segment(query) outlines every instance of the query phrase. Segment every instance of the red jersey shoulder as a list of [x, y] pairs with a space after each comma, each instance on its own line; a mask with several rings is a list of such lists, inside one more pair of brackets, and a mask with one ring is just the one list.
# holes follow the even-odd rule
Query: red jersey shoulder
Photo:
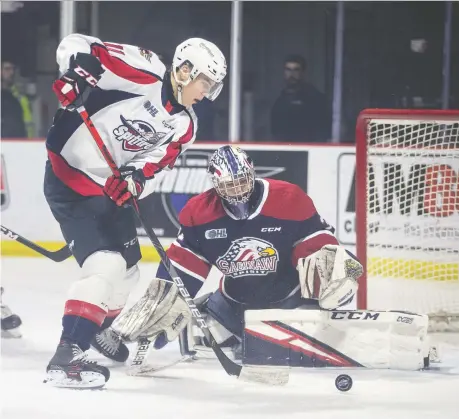
[[317, 211], [311, 198], [297, 185], [283, 181], [271, 179], [265, 179], [269, 185], [268, 195], [263, 207], [261, 214], [267, 216], [275, 218], [296, 221], [302, 221], [307, 219], [314, 215]]
[[191, 227], [208, 223], [216, 220], [226, 215], [222, 205], [221, 200], [216, 193], [214, 189], [211, 189], [207, 191], [191, 198], [182, 209], [179, 215], [179, 221], [182, 226]]

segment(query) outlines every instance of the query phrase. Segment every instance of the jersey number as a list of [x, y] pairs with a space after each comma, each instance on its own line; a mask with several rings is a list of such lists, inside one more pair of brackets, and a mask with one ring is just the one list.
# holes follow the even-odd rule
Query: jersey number
[[104, 44], [108, 51], [112, 53], [121, 54], [119, 55], [124, 55], [123, 49], [124, 49], [122, 45], [113, 43], [109, 43], [105, 42]]

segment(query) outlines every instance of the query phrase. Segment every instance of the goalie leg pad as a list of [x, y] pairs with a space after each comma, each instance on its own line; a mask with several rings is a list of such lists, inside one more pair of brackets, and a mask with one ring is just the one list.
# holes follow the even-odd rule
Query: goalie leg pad
[[243, 334], [244, 322], [244, 310], [243, 306], [227, 299], [220, 291], [217, 291], [210, 296], [203, 309], [207, 313], [218, 323], [234, 335], [241, 339]]
[[141, 337], [147, 337], [152, 339], [158, 337], [169, 342], [175, 339], [190, 320], [192, 316], [191, 312], [186, 303], [179, 294], [177, 286], [171, 282], [156, 278], [152, 282], [142, 298], [133, 306], [127, 310], [123, 310], [113, 323], [111, 328], [126, 341], [134, 341]]
[[[230, 347], [237, 352], [236, 356], [239, 357], [240, 345], [243, 336], [244, 318], [244, 312], [246, 307], [228, 299], [219, 291], [215, 291], [200, 309], [211, 332], [218, 344], [223, 344], [223, 347]], [[187, 326], [180, 336], [181, 351], [183, 355], [194, 355], [203, 352], [203, 335], [193, 318], [191, 324]], [[302, 298], [299, 290], [297, 292], [282, 301], [271, 304], [272, 308], [287, 310], [297, 308], [315, 310], [319, 308], [317, 300], [306, 300]]]
[[362, 367], [380, 369], [420, 370], [424, 367], [428, 349], [427, 329], [428, 325], [428, 316], [394, 311], [329, 311], [307, 310], [246, 310], [245, 321], [243, 363], [251, 365], [279, 365], [295, 367]]
[[[229, 347], [233, 345], [239, 345], [242, 338], [243, 328], [243, 310], [241, 306], [226, 299], [221, 292], [215, 291], [203, 305], [199, 307], [208, 327], [209, 330], [219, 345], [223, 344], [223, 347]], [[204, 336], [193, 317], [190, 323], [180, 334], [180, 348], [182, 355], [190, 355], [204, 358], [213, 357], [213, 353], [209, 353], [210, 348], [205, 343]]]
[[[207, 342], [203, 333], [193, 317], [191, 321], [179, 335], [180, 343], [180, 348], [182, 355], [196, 355], [197, 351], [200, 355], [203, 351], [208, 353], [210, 349], [209, 343]], [[223, 326], [216, 320], [211, 315], [202, 313], [210, 332], [218, 344], [223, 348], [228, 348], [234, 345], [240, 345], [241, 339], [237, 337]], [[212, 356], [214, 355], [212, 351]]]

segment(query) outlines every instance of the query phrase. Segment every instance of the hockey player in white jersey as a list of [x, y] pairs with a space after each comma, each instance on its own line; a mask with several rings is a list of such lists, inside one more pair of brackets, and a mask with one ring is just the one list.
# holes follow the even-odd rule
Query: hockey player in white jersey
[[[87, 360], [85, 352], [91, 345], [115, 361], [126, 361], [129, 350], [106, 328], [122, 309], [130, 291], [137, 281], [139, 276], [137, 264], [141, 257], [132, 209], [127, 204], [132, 195], [140, 200], [152, 192], [156, 184], [174, 165], [176, 160], [195, 140], [198, 122], [191, 106], [204, 98], [215, 100], [221, 91], [226, 73], [226, 58], [215, 44], [200, 38], [188, 39], [177, 47], [171, 69], [167, 69], [153, 52], [139, 47], [102, 41], [95, 37], [73, 34], [63, 39], [57, 50], [57, 61], [62, 75], [52, 86], [64, 109], [58, 111], [47, 137], [46, 145], [48, 154], [44, 185], [45, 196], [55, 219], [59, 222], [62, 233], [81, 269], [81, 278], [71, 286], [65, 306], [62, 323], [63, 329], [58, 347], [47, 368], [47, 382], [57, 386], [88, 388], [102, 387], [109, 378], [109, 369]], [[83, 121], [75, 110], [83, 100], [87, 111], [122, 174], [119, 178], [113, 175]]]

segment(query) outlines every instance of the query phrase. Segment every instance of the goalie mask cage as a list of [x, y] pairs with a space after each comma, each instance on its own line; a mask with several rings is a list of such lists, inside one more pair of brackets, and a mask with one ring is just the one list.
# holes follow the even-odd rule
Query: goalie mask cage
[[358, 117], [356, 133], [356, 213], [357, 255], [364, 265], [364, 274], [359, 287], [358, 304], [360, 309], [403, 310], [429, 315], [431, 331], [459, 331], [459, 111], [370, 109], [362, 112]]

